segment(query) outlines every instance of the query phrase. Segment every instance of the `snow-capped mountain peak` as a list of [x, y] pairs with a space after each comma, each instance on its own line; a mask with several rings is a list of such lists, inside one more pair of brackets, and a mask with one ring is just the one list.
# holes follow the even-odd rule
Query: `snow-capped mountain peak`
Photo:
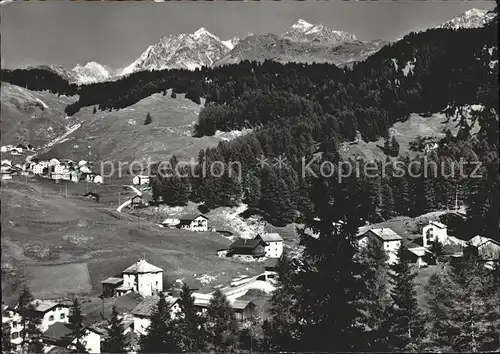
[[202, 27], [193, 33], [193, 36], [198, 39], [204, 36], [209, 36], [213, 38], [217, 38], [218, 40], [218, 37], [214, 35], [207, 30], [203, 27]]
[[496, 17], [495, 13], [491, 11], [474, 8], [463, 13], [459, 16], [452, 19], [437, 27], [439, 28], [456, 29], [463, 28], [478, 28], [483, 26], [491, 21]]
[[102, 65], [96, 62], [92, 61], [82, 66], [78, 63], [71, 71], [75, 74], [77, 82], [81, 84], [85, 84], [102, 81], [106, 80], [112, 76], [108, 69], [107, 69]]
[[354, 34], [342, 31], [338, 31], [332, 30], [321, 24], [312, 24], [302, 19], [299, 19], [281, 36], [295, 42], [312, 42], [334, 44], [357, 40]]
[[293, 24], [291, 28], [297, 29], [305, 31], [309, 30], [312, 27], [314, 27], [314, 25], [304, 20], [299, 18], [295, 24]]

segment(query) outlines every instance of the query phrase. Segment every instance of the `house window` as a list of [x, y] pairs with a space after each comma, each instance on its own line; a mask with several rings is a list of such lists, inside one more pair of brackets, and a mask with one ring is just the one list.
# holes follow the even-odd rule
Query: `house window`
[[49, 321], [53, 321], [54, 320], [54, 316], [52, 314], [49, 318]]
[[60, 319], [64, 319], [65, 318], [65, 314], [63, 313], [60, 314]]

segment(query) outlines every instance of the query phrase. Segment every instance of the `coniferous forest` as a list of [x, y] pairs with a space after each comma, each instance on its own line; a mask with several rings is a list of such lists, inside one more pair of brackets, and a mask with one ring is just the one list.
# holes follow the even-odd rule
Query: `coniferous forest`
[[[390, 160], [389, 173], [375, 178], [357, 178], [355, 193], [365, 204], [367, 221], [374, 222], [398, 215], [416, 216], [429, 211], [454, 207], [457, 198], [468, 207], [469, 221], [465, 234], [467, 238], [479, 234], [498, 239], [498, 137], [497, 66], [490, 66], [490, 58], [496, 58], [496, 22], [483, 28], [462, 30], [433, 29], [419, 33], [412, 33], [349, 69], [342, 69], [326, 64], [281, 64], [270, 61], [259, 63], [245, 61], [235, 65], [191, 71], [171, 70], [135, 73], [120, 80], [80, 86], [70, 85], [53, 73], [37, 69], [8, 71], [2, 69], [2, 80], [36, 90], [48, 89], [59, 94], [79, 94], [79, 100], [65, 109], [69, 116], [85, 106], [97, 106], [101, 111], [124, 108], [156, 92], [186, 93], [186, 97], [198, 103], [204, 97], [205, 103], [193, 132], [195, 136], [213, 135], [218, 130], [226, 131], [252, 127], [252, 133], [198, 153], [199, 165], [183, 174], [188, 178], [171, 177], [161, 173], [153, 182], [154, 199], [173, 205], [184, 205], [190, 200], [203, 203], [204, 210], [246, 202], [250, 213], [259, 214], [275, 225], [284, 225], [298, 219], [306, 220], [310, 213], [313, 195], [311, 170], [318, 172], [324, 161], [339, 163], [339, 144], [360, 136], [367, 142], [384, 136], [388, 140], [387, 161], [378, 161], [379, 169]], [[437, 149], [412, 160], [398, 155], [399, 147], [395, 139], [389, 140], [389, 128], [396, 122], [406, 120], [411, 112], [423, 113], [443, 111], [461, 127], [456, 137], [448, 132]], [[481, 126], [480, 132], [472, 138], [469, 132], [470, 126], [462, 113], [465, 106], [479, 103], [486, 108], [473, 117]], [[440, 168], [428, 173], [434, 178], [414, 178], [405, 173], [401, 176], [390, 172], [395, 166], [394, 156], [398, 165], [418, 176], [433, 160]], [[208, 166], [215, 161], [223, 161], [219, 177], [203, 176], [203, 162]], [[242, 163], [241, 173], [228, 173], [234, 161]], [[462, 159], [469, 162], [463, 167], [466, 175], [458, 173], [458, 162]], [[270, 161], [264, 166], [257, 166], [256, 160], [263, 155]], [[286, 159], [286, 165], [277, 167], [271, 163], [277, 158]], [[366, 162], [357, 160], [349, 163], [363, 166]], [[176, 164], [175, 156], [169, 162], [172, 169]], [[158, 173], [158, 166], [152, 166], [153, 174]], [[401, 70], [411, 63], [412, 69]], [[482, 162], [477, 170], [474, 162]], [[481, 178], [469, 178], [472, 173]]]
[[[464, 250], [464, 256], [442, 264], [442, 271], [431, 276], [426, 288], [426, 308], [421, 308], [415, 286], [415, 272], [399, 249], [399, 261], [388, 266], [383, 248], [373, 242], [361, 250], [355, 237], [360, 226], [402, 215], [414, 217], [432, 211], [454, 208], [457, 200], [467, 208], [467, 220], [458, 232], [465, 241], [478, 234], [499, 241], [498, 148], [498, 63], [491, 65], [497, 58], [497, 21], [482, 28], [461, 30], [435, 29], [410, 34], [350, 68], [343, 69], [327, 64], [282, 64], [270, 61], [259, 63], [245, 61], [238, 64], [192, 71], [170, 70], [135, 73], [120, 80], [77, 86], [46, 70], [2, 70], [2, 80], [33, 90], [47, 90], [62, 95], [79, 95], [78, 101], [66, 107], [66, 113], [71, 116], [87, 105], [102, 110], [121, 109], [155, 93], [172, 91], [170, 100], [181, 93], [196, 103], [205, 103], [192, 134], [197, 137], [214, 135], [218, 131], [252, 129], [251, 133], [199, 152], [194, 168], [181, 165], [175, 156], [152, 166], [152, 188], [154, 201], [174, 206], [185, 205], [190, 201], [201, 203], [203, 211], [222, 206], [248, 205], [247, 215], [258, 214], [274, 225], [281, 226], [297, 221], [319, 234], [318, 238], [309, 237], [305, 229], [298, 229], [304, 249], [302, 257], [294, 259], [282, 255], [277, 264], [279, 286], [272, 296], [270, 314], [264, 321], [246, 329], [238, 328], [234, 313], [221, 291], [214, 292], [208, 312], [202, 315], [194, 310], [194, 301], [188, 288], [182, 288], [180, 318], [171, 319], [165, 299], [161, 296], [154, 313], [150, 329], [139, 341], [141, 352], [317, 351], [438, 352], [495, 352], [500, 348], [500, 268], [486, 269], [471, 249]], [[457, 135], [447, 131], [434, 150], [411, 159], [401, 155], [397, 140], [388, 133], [394, 123], [406, 120], [411, 113], [427, 114], [443, 112], [460, 127]], [[360, 137], [367, 142], [385, 138], [386, 161], [342, 160], [340, 145]], [[113, 337], [106, 340], [106, 348], [126, 348], [120, 322], [113, 310]], [[363, 166], [367, 164], [386, 172], [375, 177], [345, 173], [348, 166]], [[325, 177], [324, 165], [342, 166]], [[470, 134], [472, 120], [481, 126], [477, 135]], [[479, 105], [483, 108], [466, 115], [469, 105]], [[214, 173], [203, 173], [214, 162], [219, 162]], [[241, 171], [233, 171], [234, 162], [241, 163]], [[262, 156], [269, 160], [265, 165], [257, 163]], [[148, 114], [146, 125], [155, 120]], [[178, 167], [182, 174], [171, 174]]]

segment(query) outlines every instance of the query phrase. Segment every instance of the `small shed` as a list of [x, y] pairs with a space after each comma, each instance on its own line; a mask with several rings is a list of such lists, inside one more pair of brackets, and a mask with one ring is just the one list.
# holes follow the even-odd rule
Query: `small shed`
[[243, 321], [251, 318], [255, 316], [256, 312], [256, 305], [250, 300], [242, 300], [236, 299], [231, 305], [231, 306], [234, 310], [236, 319]]

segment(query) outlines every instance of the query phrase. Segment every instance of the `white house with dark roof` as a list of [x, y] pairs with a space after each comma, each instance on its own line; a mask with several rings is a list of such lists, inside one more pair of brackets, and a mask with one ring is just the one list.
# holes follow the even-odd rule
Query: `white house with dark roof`
[[116, 288], [117, 293], [124, 294], [131, 291], [136, 292], [144, 296], [151, 296], [159, 292], [163, 291], [163, 269], [160, 268], [149, 263], [143, 258], [122, 272], [123, 283], [120, 287]]
[[[76, 339], [74, 335], [72, 335], [72, 330], [67, 323], [53, 323], [42, 335], [42, 341], [44, 345], [44, 353], [66, 352], [70, 352], [76, 348]], [[88, 353], [101, 353], [101, 336], [99, 332], [89, 327], [84, 327], [82, 341]]]
[[[135, 333], [142, 335], [146, 334], [149, 327], [151, 323], [151, 317], [160, 298], [157, 294], [156, 296], [151, 296], [145, 297], [143, 301], [136, 306], [132, 312], [134, 325], [133, 326]], [[165, 300], [167, 304], [171, 318], [176, 318], [177, 314], [181, 311], [180, 307], [178, 303], [178, 298], [171, 296], [165, 296]]]
[[447, 226], [440, 222], [435, 221], [431, 221], [430, 223], [422, 228], [423, 244], [424, 247], [430, 247], [429, 243], [437, 241], [443, 244], [446, 244], [448, 236], [447, 233]]
[[263, 234], [258, 234], [254, 239], [260, 239], [266, 243], [265, 249], [266, 257], [273, 258], [278, 258], [282, 256], [283, 250], [283, 240], [278, 233], [265, 233]]
[[367, 246], [368, 238], [370, 237], [381, 243], [384, 250], [388, 256], [388, 263], [395, 263], [397, 260], [397, 252], [401, 245], [402, 237], [389, 228], [375, 228], [367, 231], [359, 235], [358, 236], [358, 242], [361, 247]]
[[6, 305], [2, 304], [2, 324], [10, 326], [10, 342], [12, 347], [15, 351], [19, 351], [21, 348], [22, 340], [22, 336], [21, 332], [23, 328], [21, 324], [22, 319], [19, 313], [13, 308]]
[[35, 306], [35, 315], [41, 317], [40, 330], [44, 333], [52, 324], [57, 323], [68, 323], [69, 319], [70, 310], [68, 306], [60, 303], [48, 300], [34, 300], [33, 303]]
[[205, 216], [201, 214], [192, 214], [194, 215], [189, 215], [183, 216], [179, 218], [179, 223], [177, 227], [182, 229], [186, 229], [191, 231], [195, 231], [199, 232], [208, 231], [208, 217]]

